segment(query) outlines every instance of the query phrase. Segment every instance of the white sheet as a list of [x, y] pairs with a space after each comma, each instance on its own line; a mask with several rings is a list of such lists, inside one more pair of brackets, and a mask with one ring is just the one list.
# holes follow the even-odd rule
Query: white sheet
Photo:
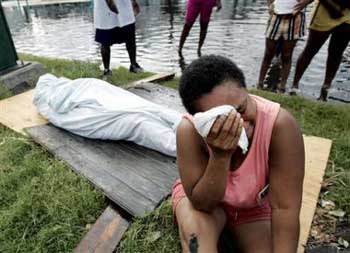
[[58, 78], [50, 74], [47, 74], [40, 77], [36, 87], [33, 102], [37, 107], [39, 112], [54, 125], [67, 130], [75, 134], [86, 137], [96, 139], [127, 140], [174, 157], [176, 156], [176, 128], [181, 119], [181, 114], [173, 110], [157, 105], [121, 88], [113, 86], [106, 82], [98, 79], [90, 78], [83, 78], [74, 80], [70, 80], [65, 78]]

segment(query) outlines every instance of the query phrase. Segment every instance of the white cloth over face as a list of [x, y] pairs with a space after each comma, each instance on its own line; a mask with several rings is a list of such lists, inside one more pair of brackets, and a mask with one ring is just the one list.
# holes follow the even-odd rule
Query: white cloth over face
[[[225, 105], [221, 106], [215, 107], [205, 112], [196, 113], [194, 116], [194, 124], [197, 131], [203, 138], [207, 137], [214, 123], [218, 116], [223, 115], [227, 116], [232, 111], [236, 111], [235, 108], [229, 105]], [[248, 150], [249, 142], [244, 128], [242, 128], [241, 136], [240, 137], [238, 142], [238, 146], [242, 149], [242, 153], [245, 154]]]
[[153, 103], [138, 96], [124, 89], [112, 85], [102, 80], [91, 78], [83, 78], [74, 80], [70, 80], [65, 78], [58, 78], [50, 74], [45, 74], [39, 78], [35, 91], [33, 103], [37, 106], [39, 112], [54, 125], [67, 130], [75, 134], [86, 137], [96, 139], [123, 140], [127, 140], [168, 155], [176, 157], [176, 129], [183, 116], [178, 112]]
[[118, 10], [118, 15], [110, 10], [105, 0], [94, 0], [94, 27], [98, 29], [111, 29], [117, 27], [123, 27], [130, 24], [135, 23], [135, 18], [131, 0], [113, 0]]

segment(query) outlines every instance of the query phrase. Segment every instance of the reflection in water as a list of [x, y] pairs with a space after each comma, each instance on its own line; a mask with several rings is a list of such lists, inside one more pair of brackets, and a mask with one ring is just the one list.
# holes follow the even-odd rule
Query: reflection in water
[[[94, 28], [92, 22], [92, 1], [87, 3], [55, 5], [31, 8], [29, 12], [31, 21], [26, 23], [25, 16], [16, 8], [5, 8], [5, 13], [7, 17], [16, 47], [18, 51], [43, 56], [95, 61], [100, 61], [99, 46], [94, 41]], [[256, 83], [264, 51], [265, 38], [264, 34], [267, 21], [267, 11], [266, 0], [223, 0], [223, 8], [219, 13], [214, 10], [202, 54], [218, 54], [226, 56], [238, 63], [245, 73], [248, 85], [252, 86]], [[139, 0], [142, 11], [141, 15], [137, 17], [137, 32], [138, 60], [145, 69], [156, 72], [172, 71], [179, 72], [188, 63], [197, 58], [196, 49], [199, 37], [199, 23], [195, 24], [187, 40], [183, 52], [187, 62], [179, 61], [177, 53], [178, 40], [183, 26], [186, 0]], [[323, 80], [327, 53], [327, 43], [314, 59], [305, 74], [301, 82], [301, 89], [309, 96], [317, 97]], [[348, 46], [331, 92], [331, 96], [340, 97], [345, 100], [350, 100], [350, 77], [349, 73], [350, 65], [350, 50]], [[118, 62], [125, 66], [129, 66], [129, 60], [124, 45], [113, 45], [112, 50], [112, 62]], [[305, 44], [306, 36], [297, 45], [294, 53], [292, 70], [288, 83], [290, 86], [294, 74], [295, 62]]]

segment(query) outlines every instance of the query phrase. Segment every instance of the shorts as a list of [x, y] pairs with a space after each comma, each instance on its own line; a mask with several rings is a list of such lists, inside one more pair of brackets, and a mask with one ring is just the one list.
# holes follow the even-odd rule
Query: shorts
[[[266, 200], [260, 205], [252, 208], [246, 209], [237, 209], [230, 206], [224, 205], [221, 206], [226, 214], [227, 219], [227, 223], [230, 228], [233, 228], [239, 225], [244, 224], [265, 220], [271, 220], [272, 213], [270, 203]], [[176, 206], [182, 199], [186, 197], [181, 181], [177, 180], [173, 187], [172, 194], [172, 205], [173, 217], [176, 218], [175, 214]]]
[[216, 4], [216, 0], [188, 0], [186, 11], [186, 15], [185, 19], [187, 24], [193, 24], [200, 13], [200, 22], [203, 23], [209, 23], [212, 11], [212, 10]]
[[110, 29], [96, 29], [95, 37], [95, 41], [101, 43], [101, 44], [106, 46], [110, 46], [114, 44], [129, 43], [135, 43], [135, 23], [133, 23], [123, 27], [117, 27]]
[[276, 40], [276, 41], [280, 39], [286, 40], [290, 41], [299, 39], [305, 35], [305, 12], [301, 12], [295, 15], [290, 14], [282, 15], [273, 14], [269, 19], [265, 35], [267, 39]]

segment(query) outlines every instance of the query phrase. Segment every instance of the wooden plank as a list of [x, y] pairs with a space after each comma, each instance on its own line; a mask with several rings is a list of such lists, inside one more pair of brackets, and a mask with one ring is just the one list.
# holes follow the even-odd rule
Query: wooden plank
[[[85, 177], [104, 192], [110, 199], [129, 213], [135, 216], [141, 216], [155, 208], [165, 197], [169, 195], [173, 184], [178, 175], [174, 158], [169, 157], [136, 145], [131, 143], [111, 141], [93, 140], [80, 137], [50, 125], [45, 125], [25, 129], [34, 140], [42, 145], [57, 157], [63, 160], [75, 171]], [[156, 159], [154, 155], [162, 156], [162, 159]], [[139, 154], [143, 150], [144, 156]], [[124, 148], [130, 146], [128, 149]]]
[[185, 113], [186, 111], [182, 104], [181, 99], [179, 96], [178, 91], [174, 89], [150, 83], [142, 83], [140, 84], [133, 85], [127, 87], [127, 90], [154, 103], [176, 110], [182, 113]]
[[304, 136], [305, 150], [306, 155], [305, 168], [305, 173], [302, 205], [300, 217], [300, 238], [298, 250], [300, 253], [304, 252], [304, 245], [306, 245], [311, 226], [317, 203], [320, 190], [328, 160], [331, 148], [332, 142], [331, 140], [317, 137], [309, 136]]
[[129, 225], [129, 222], [123, 218], [121, 216], [113, 207], [109, 205], [103, 213], [98, 219], [93, 226], [85, 236], [80, 242], [73, 252], [77, 253], [112, 253], [115, 249]]
[[46, 124], [49, 122], [41, 116], [38, 112], [36, 108], [33, 104], [32, 101], [34, 90], [29, 91], [0, 101], [0, 123], [9, 128], [15, 131], [24, 134], [26, 133], [23, 130], [24, 128]]
[[154, 75], [153, 75], [149, 77], [139, 80], [133, 82], [127, 85], [128, 86], [136, 85], [144, 83], [155, 82], [160, 82], [170, 80], [174, 78], [175, 77], [175, 73], [159, 73]]

